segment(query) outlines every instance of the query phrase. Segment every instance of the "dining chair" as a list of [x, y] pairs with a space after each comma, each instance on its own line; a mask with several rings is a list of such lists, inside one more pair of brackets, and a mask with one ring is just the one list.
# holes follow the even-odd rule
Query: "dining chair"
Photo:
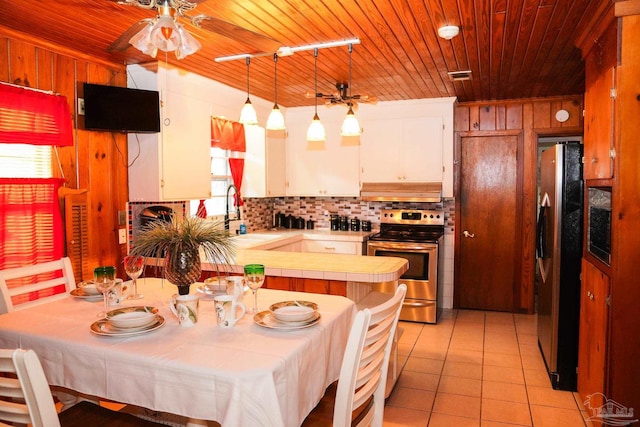
[[[391, 298], [378, 305], [358, 311], [351, 328], [341, 367], [334, 399], [331, 386], [325, 397], [333, 401], [332, 427], [365, 426], [382, 427], [384, 409], [387, 372], [391, 350], [400, 312], [406, 293], [406, 285], [400, 284]], [[329, 403], [323, 398], [320, 405], [314, 409], [302, 426], [317, 426], [330, 424], [326, 419]]]
[[0, 349], [0, 425], [8, 425], [1, 422], [25, 424], [29, 424], [33, 427], [129, 427], [138, 426], [149, 427], [162, 425], [125, 413], [111, 410], [85, 400], [58, 414], [47, 380], [37, 355], [33, 350], [15, 349]]
[[6, 313], [66, 297], [76, 284], [70, 260], [67, 256], [57, 260], [37, 264], [11, 268], [0, 270], [0, 314]]

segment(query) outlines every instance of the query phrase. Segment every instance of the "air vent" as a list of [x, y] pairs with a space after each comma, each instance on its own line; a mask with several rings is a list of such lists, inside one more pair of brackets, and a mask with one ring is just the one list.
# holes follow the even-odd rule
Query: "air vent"
[[460, 81], [471, 80], [472, 73], [469, 69], [465, 71], [458, 71], [448, 72], [449, 78], [453, 81]]

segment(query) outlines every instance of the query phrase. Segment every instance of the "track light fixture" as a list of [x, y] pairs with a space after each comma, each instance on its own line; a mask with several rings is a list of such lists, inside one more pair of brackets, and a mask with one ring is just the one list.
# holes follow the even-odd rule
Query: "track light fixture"
[[266, 126], [266, 130], [286, 130], [285, 120], [283, 115], [278, 106], [277, 101], [277, 69], [278, 55], [277, 53], [273, 55], [274, 59], [274, 105], [272, 110], [268, 118]]
[[250, 100], [250, 76], [249, 72], [250, 66], [250, 59], [248, 56], [246, 59], [247, 73], [247, 98], [245, 103], [241, 111], [240, 116], [239, 122], [244, 124], [251, 125], [257, 125], [258, 123], [257, 114]]
[[[318, 141], [326, 141], [326, 135], [325, 130], [320, 120], [317, 111], [317, 96], [315, 99], [315, 114], [311, 123], [308, 129], [306, 137], [307, 141], [315, 142]], [[314, 92], [317, 93], [317, 68], [318, 48], [314, 48]]]
[[[349, 101], [348, 105], [349, 109], [341, 127], [341, 136], [361, 136], [361, 130], [360, 125], [357, 119], [353, 110], [353, 103]], [[351, 101], [352, 97], [352, 51], [353, 49], [352, 44], [348, 44], [349, 60], [349, 98]]]

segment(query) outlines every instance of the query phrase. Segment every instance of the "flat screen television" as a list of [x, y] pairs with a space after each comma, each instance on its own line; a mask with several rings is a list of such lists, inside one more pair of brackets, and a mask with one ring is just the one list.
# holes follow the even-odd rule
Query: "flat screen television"
[[153, 91], [84, 83], [84, 129], [118, 132], [147, 133], [155, 133], [160, 131], [159, 91]]

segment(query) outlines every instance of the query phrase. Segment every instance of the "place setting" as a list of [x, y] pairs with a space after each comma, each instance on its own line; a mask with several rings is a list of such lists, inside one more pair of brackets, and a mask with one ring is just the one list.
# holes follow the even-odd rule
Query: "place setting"
[[321, 317], [316, 303], [308, 301], [293, 300], [279, 302], [271, 305], [268, 310], [259, 312], [254, 315], [254, 322], [258, 325], [267, 328], [285, 330], [301, 329], [313, 326], [319, 322]]
[[153, 331], [163, 326], [165, 322], [164, 317], [158, 314], [158, 308], [150, 306], [132, 306], [119, 308], [106, 312], [104, 317], [92, 323], [90, 329], [95, 335], [117, 337], [124, 337], [138, 335]]

